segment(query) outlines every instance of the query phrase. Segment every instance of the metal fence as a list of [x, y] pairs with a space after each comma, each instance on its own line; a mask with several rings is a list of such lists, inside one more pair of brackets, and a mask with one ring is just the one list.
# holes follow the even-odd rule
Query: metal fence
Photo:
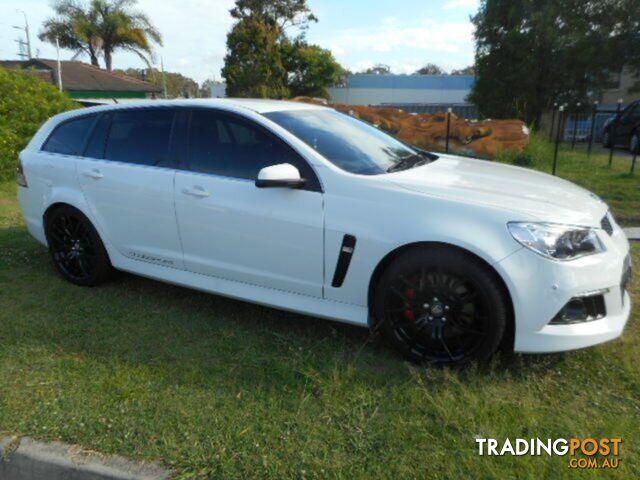
[[[581, 111], [578, 103], [573, 112], [565, 112], [565, 106], [561, 106], [552, 112], [551, 127], [549, 131], [549, 140], [555, 140], [554, 156], [552, 174], [556, 174], [558, 159], [559, 146], [561, 142], [569, 142], [573, 150], [579, 142], [587, 142], [587, 155], [591, 154], [594, 144], [602, 143], [605, 123], [620, 113], [621, 101], [619, 101], [617, 110], [597, 109], [597, 104], [593, 106], [591, 111]], [[618, 148], [613, 141], [609, 144], [609, 167], [612, 163], [614, 152]], [[630, 152], [632, 156], [630, 174], [634, 174], [638, 152]], [[613, 120], [612, 127], [613, 137], [615, 138], [616, 125], [618, 120]]]
[[572, 113], [568, 115], [565, 121], [565, 126], [563, 134], [563, 140], [573, 142], [575, 137], [575, 142], [590, 142], [591, 131], [593, 134], [593, 143], [600, 143], [602, 140], [605, 122], [616, 115], [616, 110], [602, 110], [596, 112], [594, 116], [592, 113]]

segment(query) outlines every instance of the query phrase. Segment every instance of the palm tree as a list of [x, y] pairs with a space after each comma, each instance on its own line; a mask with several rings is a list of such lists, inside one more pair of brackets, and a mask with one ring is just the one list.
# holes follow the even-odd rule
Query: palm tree
[[53, 5], [56, 16], [45, 21], [42, 30], [39, 35], [40, 40], [49, 42], [55, 44], [57, 38], [62, 48], [73, 50], [75, 54], [74, 58], [83, 54], [88, 54], [92, 65], [99, 66], [98, 57], [100, 49], [100, 45], [97, 39], [88, 37], [85, 32], [79, 32], [78, 25], [89, 23], [90, 11], [83, 4], [73, 0], [60, 0]]
[[152, 43], [162, 44], [162, 37], [146, 15], [131, 9], [138, 0], [91, 0], [88, 6], [76, 0], [59, 0], [53, 7], [58, 17], [45, 21], [44, 29], [40, 35], [41, 39], [54, 42], [57, 35], [62, 47], [74, 49], [77, 53], [89, 53], [93, 65], [98, 65], [97, 57], [101, 54], [104, 58], [106, 69], [111, 71], [113, 54], [118, 49], [132, 52], [139, 56], [149, 67], [153, 59]]

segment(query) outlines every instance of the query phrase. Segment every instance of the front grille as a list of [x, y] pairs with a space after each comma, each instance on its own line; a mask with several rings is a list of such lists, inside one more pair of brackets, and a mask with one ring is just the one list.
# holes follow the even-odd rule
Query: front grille
[[602, 218], [601, 223], [601, 228], [605, 230], [610, 236], [613, 234], [613, 227], [609, 218], [609, 213], [608, 213]]

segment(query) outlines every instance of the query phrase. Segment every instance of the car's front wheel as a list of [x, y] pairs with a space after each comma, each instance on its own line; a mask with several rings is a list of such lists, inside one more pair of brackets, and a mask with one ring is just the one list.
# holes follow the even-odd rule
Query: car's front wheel
[[57, 270], [67, 280], [77, 285], [84, 286], [94, 286], [106, 280], [112, 272], [112, 267], [106, 250], [97, 232], [87, 217], [78, 210], [70, 206], [60, 206], [46, 216], [45, 232], [51, 256]]
[[453, 248], [438, 245], [421, 247], [406, 251], [393, 261], [381, 276], [376, 288], [373, 308], [377, 326], [384, 338], [404, 355], [414, 361], [439, 364], [461, 364], [489, 358], [499, 347], [508, 323], [510, 312], [505, 290], [489, 267], [471, 255]]

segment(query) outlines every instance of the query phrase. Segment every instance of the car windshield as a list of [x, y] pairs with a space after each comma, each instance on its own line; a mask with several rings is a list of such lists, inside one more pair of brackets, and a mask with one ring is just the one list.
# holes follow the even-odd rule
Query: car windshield
[[313, 148], [337, 166], [351, 173], [367, 175], [375, 175], [408, 168], [431, 161], [433, 157], [410, 147], [372, 126], [349, 116], [330, 109], [304, 109], [300, 110], [279, 111], [266, 113], [265, 116], [287, 130]]

